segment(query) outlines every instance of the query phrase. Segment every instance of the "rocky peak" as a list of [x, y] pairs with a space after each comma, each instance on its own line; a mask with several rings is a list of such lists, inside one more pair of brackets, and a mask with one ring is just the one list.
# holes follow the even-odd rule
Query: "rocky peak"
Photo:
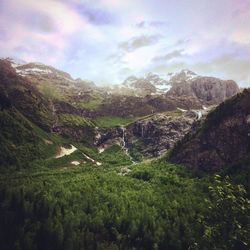
[[202, 77], [192, 80], [191, 84], [191, 88], [196, 97], [204, 103], [209, 104], [218, 104], [230, 97], [238, 93], [239, 92], [239, 88], [237, 84], [234, 81], [230, 80], [222, 80], [217, 78], [211, 77]]
[[125, 80], [122, 84], [123, 85], [126, 87], [133, 87], [136, 82], [138, 79], [138, 78], [134, 76], [130, 76], [126, 79]]
[[8, 58], [2, 58], [0, 59], [8, 62], [9, 62], [13, 68], [17, 68], [15, 67], [20, 66], [22, 65], [27, 63], [26, 62], [20, 59], [16, 58], [6, 57]]
[[230, 80], [222, 80], [218, 78], [213, 77], [199, 76], [193, 72], [188, 70], [183, 70], [178, 74], [174, 75], [170, 80], [172, 87], [166, 95], [173, 96], [185, 96], [195, 98], [203, 104], [208, 105], [219, 104], [219, 103], [236, 94], [240, 91], [238, 85], [234, 81]]
[[123, 86], [141, 91], [146, 94], [162, 94], [167, 92], [171, 87], [171, 86], [168, 81], [162, 78], [157, 74], [151, 72], [144, 76], [145, 77], [138, 78], [134, 76], [131, 76], [126, 79], [122, 84]]
[[183, 82], [187, 82], [197, 77], [200, 77], [197, 74], [192, 71], [187, 69], [184, 69], [182, 70], [181, 71], [171, 75], [170, 80], [168, 80], [172, 83], [171, 84]]
[[45, 76], [51, 78], [61, 79], [62, 80], [73, 81], [72, 77], [67, 73], [54, 68], [55, 67], [48, 66], [41, 63], [33, 62], [31, 63], [25, 64], [15, 67], [17, 74], [24, 76]]

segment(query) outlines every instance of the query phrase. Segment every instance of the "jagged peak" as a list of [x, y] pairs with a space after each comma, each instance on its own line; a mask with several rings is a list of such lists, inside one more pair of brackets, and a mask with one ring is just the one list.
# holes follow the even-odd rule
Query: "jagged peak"
[[183, 69], [178, 73], [182, 73], [192, 75], [198, 75], [196, 73], [186, 68], [187, 69]]
[[13, 68], [26, 64], [26, 63], [25, 61], [18, 58], [12, 57], [1, 57], [0, 59], [5, 60], [9, 62], [10, 62], [10, 63]]

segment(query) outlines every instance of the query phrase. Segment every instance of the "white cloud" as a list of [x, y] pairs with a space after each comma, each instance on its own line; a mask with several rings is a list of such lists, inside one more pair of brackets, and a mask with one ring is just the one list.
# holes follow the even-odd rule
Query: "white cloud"
[[[99, 82], [115, 82], [132, 74], [139, 74], [156, 69], [163, 71], [168, 71], [190, 66], [204, 73], [214, 73], [243, 82], [249, 77], [248, 65], [250, 54], [250, 33], [249, 26], [250, 20], [249, 1], [222, 0], [216, 1], [181, 0], [177, 2], [173, 0], [166, 1], [158, 0], [153, 1], [135, 0], [98, 0], [94, 1], [88, 0], [1, 0], [0, 5], [1, 22], [0, 27], [0, 50], [1, 56], [12, 56], [19, 57], [28, 61], [41, 61], [61, 68], [77, 77], [83, 77]], [[215, 60], [227, 54], [234, 55], [227, 61], [222, 61]], [[79, 6], [87, 7], [83, 14], [77, 7]], [[152, 61], [153, 57], [159, 59]], [[103, 20], [106, 25], [101, 25]], [[163, 65], [162, 60], [166, 60]]]

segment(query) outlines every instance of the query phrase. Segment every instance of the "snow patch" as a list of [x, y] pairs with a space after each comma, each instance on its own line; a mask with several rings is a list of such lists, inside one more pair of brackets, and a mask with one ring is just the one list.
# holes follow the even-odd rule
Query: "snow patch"
[[102, 164], [102, 163], [95, 160], [90, 157], [84, 153], [82, 153], [85, 157], [86, 158], [98, 166], [101, 166]]
[[187, 110], [179, 108], [178, 106], [177, 109], [183, 112], [186, 112]]
[[72, 161], [71, 164], [76, 166], [81, 164], [80, 163], [79, 161], [78, 161]]
[[105, 151], [105, 148], [98, 148], [98, 152], [101, 153]]
[[72, 154], [73, 152], [77, 150], [77, 148], [75, 146], [71, 145], [70, 144], [71, 148], [69, 148], [69, 149], [62, 146], [60, 146], [59, 151], [59, 153], [54, 157], [56, 158], [60, 158], [64, 156]]
[[16, 72], [18, 73], [25, 74], [36, 73], [49, 74], [53, 72], [49, 69], [45, 69], [33, 68], [27, 68], [29, 69], [24, 69], [22, 70], [16, 69]]

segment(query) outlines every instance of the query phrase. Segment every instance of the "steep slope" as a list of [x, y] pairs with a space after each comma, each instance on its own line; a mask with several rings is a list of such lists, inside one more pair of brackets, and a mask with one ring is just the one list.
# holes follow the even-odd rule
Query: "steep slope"
[[14, 166], [18, 168], [28, 167], [33, 160], [48, 157], [51, 152], [55, 152], [55, 145], [49, 140], [47, 140], [48, 137], [45, 132], [44, 132], [38, 128], [28, 120], [17, 110], [13, 107], [6, 107], [1, 104], [0, 119], [0, 131], [1, 129], [0, 138], [0, 169], [11, 167], [9, 166]]
[[49, 131], [54, 119], [52, 112], [50, 103], [37, 89], [29, 80], [17, 75], [15, 71], [11, 66], [10, 62], [4, 60], [0, 60], [0, 84], [1, 100], [3, 98], [30, 120], [34, 123], [48, 131]]
[[200, 124], [197, 128], [192, 131], [179, 142], [172, 151], [169, 158], [172, 162], [183, 164], [190, 168], [195, 169], [208, 171], [221, 169], [225, 165], [230, 165], [237, 164], [244, 161], [249, 162], [250, 160], [250, 89], [245, 89], [243, 92], [222, 103], [213, 111], [208, 115], [204, 122]]

